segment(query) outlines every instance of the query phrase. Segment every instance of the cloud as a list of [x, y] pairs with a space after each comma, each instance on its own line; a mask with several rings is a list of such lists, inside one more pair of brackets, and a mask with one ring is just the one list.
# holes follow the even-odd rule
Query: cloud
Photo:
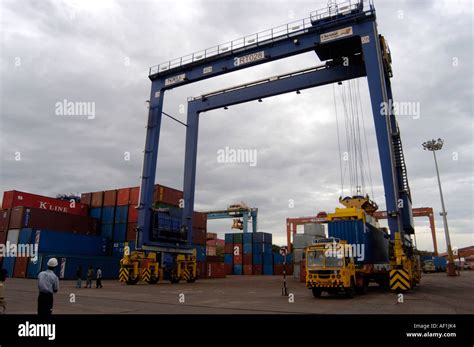
[[[138, 185], [141, 173], [150, 82], [147, 77], [149, 66], [307, 16], [312, 11], [326, 5], [326, 1], [182, 1], [115, 1], [1, 1], [2, 29], [0, 149], [0, 190], [16, 189], [51, 195], [67, 192], [82, 192]], [[336, 125], [332, 85], [264, 100], [209, 112], [201, 116], [196, 195], [197, 209], [221, 208], [240, 200], [259, 208], [259, 229], [273, 233], [276, 243], [285, 244], [285, 218], [315, 214], [320, 210], [331, 211], [336, 207], [341, 188]], [[429, 206], [441, 211], [432, 154], [422, 151], [421, 143], [431, 138], [444, 137], [445, 146], [438, 156], [452, 240], [458, 246], [472, 244], [473, 207], [472, 8], [468, 0], [451, 7], [449, 2], [380, 2], [376, 2], [379, 30], [387, 39], [392, 52], [394, 76], [392, 82], [395, 100], [420, 102], [420, 119], [404, 116], [398, 118], [404, 147], [414, 206]], [[186, 97], [257, 79], [318, 64], [316, 54], [309, 53], [211, 79], [166, 92], [165, 111], [185, 122]], [[157, 181], [163, 184], [182, 189], [185, 129], [180, 125], [164, 117], [160, 139]], [[366, 79], [359, 80], [363, 105], [375, 201], [384, 209], [384, 196]], [[257, 149], [258, 166], [217, 163], [217, 150], [227, 147]], [[55, 115], [55, 103], [65, 100], [95, 103], [95, 119]], [[432, 249], [426, 221], [416, 222], [420, 233], [417, 242], [420, 249]], [[209, 221], [209, 231], [230, 232], [231, 221]], [[436, 217], [440, 251], [444, 247], [441, 218]], [[21, 152], [21, 161], [15, 161], [15, 152]], [[130, 161], [124, 160], [125, 152], [130, 152]], [[338, 126], [343, 127], [341, 112]]]

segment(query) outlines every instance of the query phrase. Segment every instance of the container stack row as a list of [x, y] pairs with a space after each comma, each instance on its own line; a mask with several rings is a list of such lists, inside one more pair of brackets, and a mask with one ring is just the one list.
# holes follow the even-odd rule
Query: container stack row
[[25, 278], [36, 278], [39, 271], [44, 270], [47, 262], [46, 258], [54, 256], [58, 257], [61, 265], [58, 269], [58, 275], [64, 279], [70, 279], [74, 277], [77, 270], [76, 263], [84, 259], [84, 266], [103, 267], [104, 278], [116, 278], [117, 272], [109, 271], [111, 264], [119, 263], [117, 258], [107, 257], [109, 250], [108, 240], [99, 234], [100, 226], [97, 220], [88, 215], [88, 206], [82, 203], [43, 196], [17, 191], [9, 191], [4, 193], [0, 215], [0, 244], [4, 244], [9, 251], [4, 258], [0, 258], [0, 266], [5, 269], [10, 277]]
[[[233, 233], [225, 234], [224, 259], [226, 274], [241, 275], [276, 275], [283, 274], [283, 257], [278, 254], [274, 254], [272, 250], [272, 234], [261, 232], [255, 233]], [[292, 268], [291, 264], [292, 262], [291, 255], [286, 258], [287, 265], [286, 272], [291, 273]]]

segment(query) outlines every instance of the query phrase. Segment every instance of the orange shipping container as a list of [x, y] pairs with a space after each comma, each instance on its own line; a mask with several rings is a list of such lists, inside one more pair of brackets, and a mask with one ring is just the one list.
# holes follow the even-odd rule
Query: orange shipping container
[[130, 205], [128, 211], [128, 222], [130, 223], [134, 223], [138, 222], [138, 209], [134, 208], [137, 206], [133, 205]]
[[124, 206], [129, 204], [130, 194], [130, 189], [132, 188], [122, 188], [117, 191], [117, 200], [116, 205], [119, 206]]
[[225, 274], [228, 275], [232, 275], [233, 269], [233, 265], [231, 264], [224, 264]]
[[263, 268], [262, 265], [253, 265], [253, 275], [262, 275]]
[[276, 275], [283, 275], [283, 270], [284, 266], [283, 265], [279, 265], [275, 264], [274, 267], [274, 269], [273, 274]]
[[126, 240], [129, 241], [134, 241], [136, 238], [136, 231], [137, 223], [128, 223], [127, 226]]
[[99, 191], [101, 192], [94, 192], [92, 193], [91, 206], [93, 208], [102, 207], [103, 205], [103, 191]]
[[103, 206], [106, 207], [115, 206], [117, 201], [117, 190], [109, 190], [104, 192], [103, 202]]
[[224, 264], [219, 262], [209, 262], [207, 263], [206, 264], [206, 276], [209, 278], [225, 278], [226, 276], [226, 272]]
[[233, 259], [233, 263], [236, 264], [242, 264], [243, 259], [242, 256], [243, 255], [234, 255]]
[[140, 187], [132, 187], [134, 188], [130, 188], [130, 193], [129, 204], [133, 206], [137, 206], [139, 203], [139, 201]]
[[244, 275], [252, 275], [253, 273], [253, 269], [252, 265], [244, 265], [243, 267], [243, 271]]

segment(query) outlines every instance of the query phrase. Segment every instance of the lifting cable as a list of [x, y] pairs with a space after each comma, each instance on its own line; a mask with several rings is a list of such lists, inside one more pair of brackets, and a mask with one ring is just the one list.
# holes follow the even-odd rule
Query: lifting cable
[[[333, 86], [333, 96], [335, 105], [337, 133], [340, 164], [341, 184], [341, 195], [343, 195], [344, 189], [344, 181], [346, 173], [348, 170], [350, 195], [363, 195], [367, 194], [367, 186], [366, 177], [370, 186], [372, 197], [374, 196], [369, 152], [368, 151], [368, 144], [365, 123], [360, 94], [359, 81], [350, 80], [346, 83], [341, 85], [340, 95], [342, 102], [344, 116], [346, 144], [347, 150], [346, 154], [347, 158], [344, 170], [342, 169], [341, 144], [338, 120], [336, 99], [334, 85]], [[367, 156], [367, 169], [365, 162], [365, 156]], [[364, 154], [363, 145], [366, 149]]]

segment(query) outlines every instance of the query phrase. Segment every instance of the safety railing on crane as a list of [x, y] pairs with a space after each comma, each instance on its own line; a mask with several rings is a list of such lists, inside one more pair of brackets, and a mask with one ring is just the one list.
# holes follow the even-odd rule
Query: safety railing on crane
[[[310, 17], [295, 21], [250, 35], [228, 42], [199, 51], [150, 67], [149, 72], [150, 76], [166, 72], [172, 69], [203, 60], [237, 51], [241, 49], [276, 41], [294, 35], [299, 35], [307, 31], [317, 23], [323, 21], [326, 23], [340, 19], [341, 17], [364, 11], [364, 0], [354, 0], [338, 3], [328, 4], [327, 7], [310, 13]], [[372, 0], [368, 0], [369, 10], [373, 12], [373, 5]]]

